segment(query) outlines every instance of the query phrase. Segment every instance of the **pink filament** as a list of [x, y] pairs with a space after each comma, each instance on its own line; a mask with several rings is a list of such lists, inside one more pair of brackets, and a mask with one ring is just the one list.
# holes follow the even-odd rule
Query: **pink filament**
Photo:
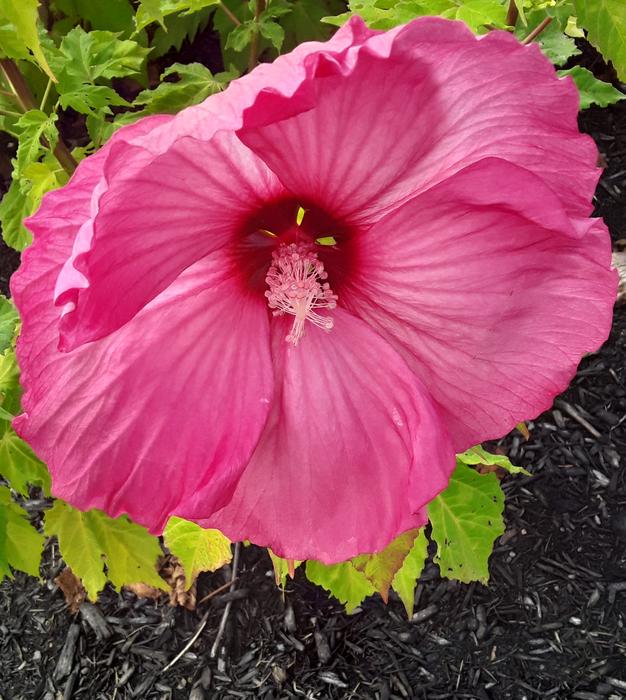
[[274, 315], [290, 314], [295, 317], [292, 327], [285, 340], [296, 346], [305, 333], [305, 321], [309, 321], [315, 325], [328, 331], [333, 328], [333, 320], [329, 317], [318, 314], [315, 309], [325, 308], [332, 309], [336, 307], [337, 296], [333, 293], [328, 282], [323, 282], [328, 276], [311, 243], [293, 243], [280, 245], [272, 254], [272, 263], [265, 278], [269, 288], [265, 293], [270, 308], [275, 310]]

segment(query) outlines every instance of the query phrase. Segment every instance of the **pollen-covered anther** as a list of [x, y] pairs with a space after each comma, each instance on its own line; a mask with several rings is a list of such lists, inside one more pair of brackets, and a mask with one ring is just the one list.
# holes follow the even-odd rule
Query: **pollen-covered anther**
[[265, 293], [270, 308], [274, 310], [274, 315], [290, 314], [295, 317], [290, 331], [285, 339], [295, 346], [305, 333], [305, 320], [315, 325], [328, 331], [333, 328], [333, 321], [330, 317], [321, 315], [316, 311], [323, 308], [332, 309], [336, 307], [337, 297], [332, 291], [328, 282], [324, 281], [328, 276], [314, 249], [314, 245], [309, 243], [293, 243], [280, 245], [272, 254], [272, 262], [266, 277], [266, 282], [269, 288]]

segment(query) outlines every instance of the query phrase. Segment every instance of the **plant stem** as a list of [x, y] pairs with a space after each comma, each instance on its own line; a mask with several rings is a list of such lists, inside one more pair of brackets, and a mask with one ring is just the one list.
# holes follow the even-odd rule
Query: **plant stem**
[[[32, 109], [37, 109], [37, 105], [30, 89], [19, 69], [13, 60], [9, 59], [0, 59], [0, 69], [7, 83], [13, 92], [22, 111], [26, 112]], [[53, 152], [58, 161], [65, 171], [70, 175], [74, 172], [77, 164], [67, 146], [60, 136], [58, 142]], [[47, 98], [48, 88], [44, 97]], [[44, 141], [45, 145], [49, 145]]]
[[[215, 639], [210, 651], [210, 658], [214, 658], [217, 655], [220, 643], [225, 630], [226, 624], [232, 605], [232, 600], [229, 600], [226, 604]], [[235, 583], [237, 579], [238, 569], [240, 554], [241, 543], [237, 542], [234, 546], [234, 550], [232, 566], [232, 570], [229, 588], [231, 592], [235, 590]]]
[[259, 31], [258, 26], [259, 18], [266, 8], [266, 0], [256, 0], [256, 7], [254, 20], [256, 25], [252, 38], [249, 55], [248, 70], [250, 71], [257, 65], [258, 59]]
[[44, 111], [44, 107], [50, 93], [51, 88], [52, 84], [52, 80], [50, 79], [49, 79], [47, 84], [39, 107], [40, 111]]
[[554, 19], [551, 17], [546, 17], [521, 43], [525, 45], [529, 44], [543, 32], [552, 21]]
[[219, 5], [220, 7], [227, 16], [236, 26], [240, 26], [241, 23], [234, 13], [228, 8], [222, 0], [220, 0]]
[[517, 22], [519, 14], [518, 8], [515, 0], [510, 0], [506, 18], [506, 25], [514, 28]]

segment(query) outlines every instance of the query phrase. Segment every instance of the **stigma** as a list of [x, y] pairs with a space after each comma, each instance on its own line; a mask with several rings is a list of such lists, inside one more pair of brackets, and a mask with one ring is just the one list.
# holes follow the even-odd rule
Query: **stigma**
[[273, 314], [279, 316], [287, 314], [295, 317], [290, 331], [286, 337], [286, 341], [296, 346], [305, 333], [305, 325], [307, 321], [327, 331], [331, 330], [333, 326], [332, 318], [318, 314], [318, 309], [332, 309], [336, 307], [337, 297], [331, 290], [329, 283], [325, 281], [328, 276], [323, 264], [318, 258], [313, 243], [283, 243], [274, 250], [271, 264], [266, 277], [268, 289], [265, 293], [270, 309], [274, 309]]

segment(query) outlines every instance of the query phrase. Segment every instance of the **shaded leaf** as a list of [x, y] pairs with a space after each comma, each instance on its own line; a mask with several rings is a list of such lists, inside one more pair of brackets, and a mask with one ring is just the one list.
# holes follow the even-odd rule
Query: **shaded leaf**
[[205, 529], [195, 523], [176, 517], [170, 517], [163, 534], [165, 544], [172, 554], [181, 562], [185, 573], [187, 591], [201, 572], [217, 570], [232, 560], [231, 543], [222, 533], [214, 529]]
[[164, 18], [168, 15], [181, 12], [193, 13], [219, 4], [219, 0], [140, 0], [135, 19], [137, 30], [141, 29], [154, 22], [158, 23], [164, 27]]
[[[162, 554], [158, 539], [124, 516], [113, 519], [96, 509], [85, 512], [80, 511], [57, 499], [51, 510], [46, 513], [44, 529], [47, 536], [57, 536], [61, 553], [65, 561], [82, 581], [90, 599], [95, 600], [108, 578], [118, 590], [124, 585], [135, 583], [145, 583], [154, 587], [166, 589], [166, 584], [159, 576], [156, 569], [157, 560]], [[104, 563], [107, 568], [107, 576], [104, 571]]]
[[[200, 63], [183, 64], [175, 63], [164, 70], [161, 77], [162, 81], [155, 89], [142, 91], [134, 101], [134, 105], [141, 105], [145, 107], [138, 113], [133, 113], [133, 119], [149, 114], [166, 113], [173, 114], [188, 106], [200, 103], [210, 95], [220, 91], [224, 88], [228, 80], [235, 76], [228, 73], [214, 75]], [[174, 82], [164, 81], [163, 79], [177, 74], [178, 80]]]
[[0, 201], [0, 224], [2, 228], [2, 235], [6, 244], [16, 250], [21, 251], [31, 243], [32, 239], [31, 235], [25, 228], [22, 223], [23, 219], [31, 213], [30, 209], [30, 205], [26, 195], [21, 190], [19, 181], [14, 179], [9, 188]]
[[39, 566], [44, 542], [44, 538], [29, 522], [25, 511], [13, 501], [9, 489], [0, 485], [0, 581], [6, 577], [12, 578], [12, 569], [23, 571], [33, 576], [39, 576]]
[[576, 84], [580, 94], [580, 109], [584, 110], [595, 104], [601, 107], [605, 107], [618, 102], [626, 98], [626, 95], [615, 88], [610, 84], [597, 79], [589, 70], [580, 66], [576, 66], [568, 70], [557, 71], [560, 77], [571, 76]]
[[479, 581], [486, 583], [489, 577], [488, 564], [495, 539], [505, 531], [502, 517], [504, 498], [499, 481], [493, 473], [482, 475], [461, 462], [457, 462], [457, 466], [446, 489], [427, 506], [432, 528], [432, 539], [438, 544], [435, 559], [443, 576], [464, 582]]
[[364, 574], [356, 569], [350, 561], [330, 565], [326, 565], [316, 561], [310, 560], [306, 563], [306, 575], [309, 580], [325, 589], [346, 606], [347, 612], [351, 612], [367, 597], [375, 593], [375, 589]]

